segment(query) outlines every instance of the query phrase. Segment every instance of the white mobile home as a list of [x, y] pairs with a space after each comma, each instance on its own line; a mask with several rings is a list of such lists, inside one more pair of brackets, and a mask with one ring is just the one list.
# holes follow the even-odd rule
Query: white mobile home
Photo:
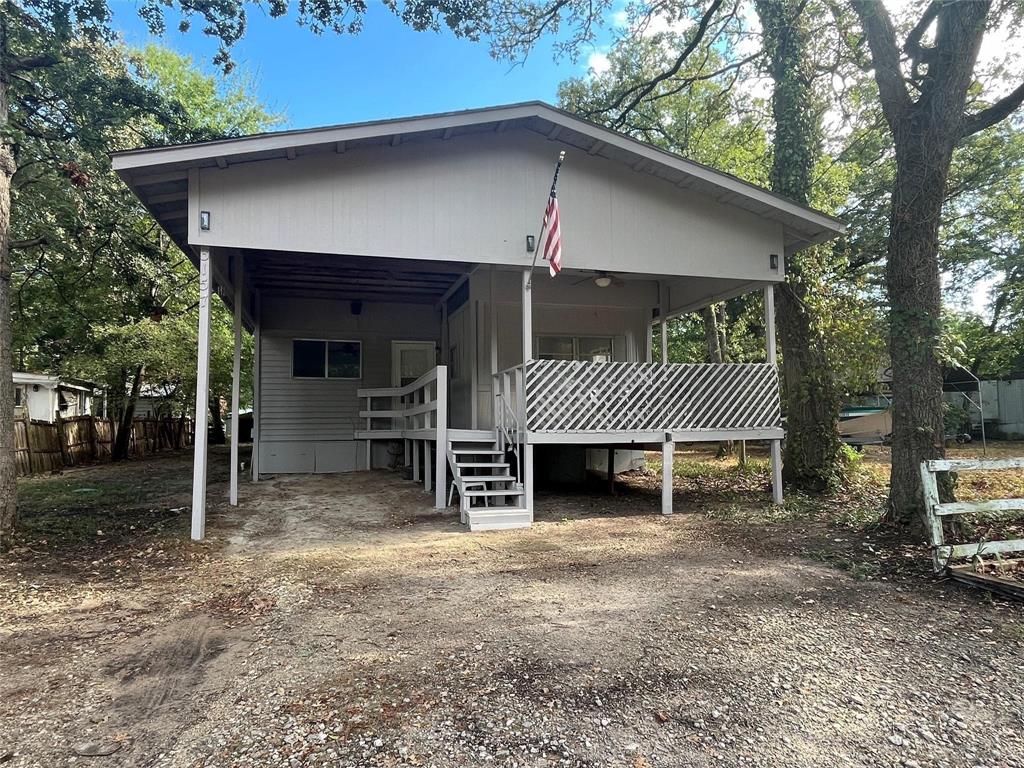
[[99, 387], [89, 382], [78, 380], [63, 380], [57, 376], [19, 371], [15, 371], [13, 375], [16, 418], [26, 418], [53, 423], [59, 415], [62, 419], [93, 414], [93, 398], [99, 394]]
[[[783, 279], [786, 255], [842, 233], [841, 222], [722, 173], [600, 127], [539, 102], [470, 111], [272, 134], [116, 154], [113, 165], [169, 234], [198, 264], [202, 292], [198, 403], [205, 403], [209, 297], [216, 292], [235, 310], [237, 337], [245, 327], [256, 336], [254, 474], [342, 471], [407, 464], [443, 508], [457, 494], [464, 519], [473, 529], [529, 525], [537, 451], [584, 456], [587, 449], [662, 447], [668, 456], [677, 441], [737, 439], [771, 440], [777, 500], [781, 423], [775, 350], [772, 287]], [[667, 364], [664, 349], [652, 349], [652, 324], [754, 290], [766, 296], [766, 362], [741, 365]], [[556, 280], [531, 264], [556, 157], [568, 153], [559, 182], [565, 269]], [[204, 535], [205, 431], [197, 430], [193, 536]], [[232, 502], [237, 492], [237, 460], [232, 481]], [[671, 512], [671, 483], [662, 505]]]

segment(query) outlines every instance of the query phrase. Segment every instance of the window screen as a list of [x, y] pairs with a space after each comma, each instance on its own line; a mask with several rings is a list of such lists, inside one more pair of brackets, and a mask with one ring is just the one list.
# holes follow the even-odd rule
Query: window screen
[[329, 341], [327, 355], [327, 377], [332, 378], [338, 378], [357, 379], [361, 377], [361, 346], [359, 342], [351, 341]]
[[357, 379], [361, 378], [361, 343], [357, 341], [336, 341], [296, 339], [293, 343], [293, 377], [308, 378], [330, 378]]
[[325, 374], [325, 341], [317, 340], [293, 340], [293, 377], [302, 377], [323, 378]]
[[594, 362], [612, 362], [612, 340], [609, 338], [601, 338], [581, 337], [577, 339], [577, 350], [576, 359]]
[[538, 348], [538, 358], [544, 360], [574, 360], [574, 341], [572, 337], [552, 336], [544, 336], [538, 338], [537, 342]]
[[595, 362], [612, 362], [612, 339], [599, 337], [549, 336], [542, 336], [537, 338], [537, 355], [538, 359], [557, 360], [571, 360]]

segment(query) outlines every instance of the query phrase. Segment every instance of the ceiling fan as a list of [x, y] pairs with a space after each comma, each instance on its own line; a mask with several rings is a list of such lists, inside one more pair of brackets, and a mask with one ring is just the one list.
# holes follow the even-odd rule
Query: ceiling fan
[[591, 280], [597, 287], [606, 288], [612, 285], [619, 286], [624, 285], [624, 281], [620, 278], [609, 272], [603, 271], [591, 271], [592, 276], [583, 277], [572, 284], [578, 285]]

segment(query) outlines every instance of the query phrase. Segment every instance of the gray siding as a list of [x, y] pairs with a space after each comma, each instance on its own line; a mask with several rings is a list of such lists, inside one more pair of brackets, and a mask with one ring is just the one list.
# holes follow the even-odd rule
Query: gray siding
[[[356, 395], [358, 388], [391, 386], [391, 341], [396, 340], [439, 340], [440, 320], [438, 311], [429, 306], [371, 303], [364, 303], [361, 315], [352, 315], [350, 303], [313, 299], [263, 298], [260, 371], [261, 377], [258, 432], [261, 472], [329, 472], [359, 469], [365, 467], [365, 445], [353, 435], [366, 422], [358, 417], [361, 404]], [[362, 343], [362, 380], [292, 378], [292, 340], [296, 338], [354, 339]]]
[[[532, 256], [525, 251], [525, 237], [536, 232], [560, 144], [526, 130], [460, 136], [449, 141], [411, 141], [395, 146], [358, 147], [351, 151], [199, 169], [190, 183], [190, 209], [211, 211], [212, 229], [202, 232], [190, 216], [191, 244], [527, 266]], [[782, 279], [782, 271], [768, 269], [768, 253], [783, 254], [782, 225], [620, 163], [569, 148], [559, 187], [564, 235], [564, 258], [567, 267], [665, 275], [698, 275], [752, 281]]]

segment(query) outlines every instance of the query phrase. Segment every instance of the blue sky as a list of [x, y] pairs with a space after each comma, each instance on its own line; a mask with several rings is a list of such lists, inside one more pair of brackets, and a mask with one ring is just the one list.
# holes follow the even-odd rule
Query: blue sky
[[[250, 7], [248, 32], [234, 50], [235, 61], [256, 78], [261, 98], [274, 109], [286, 113], [288, 127], [297, 128], [469, 108], [534, 99], [555, 102], [559, 81], [586, 73], [586, 62], [554, 61], [549, 42], [533, 53], [522, 67], [491, 59], [487, 44], [457, 39], [451, 33], [413, 32], [376, 0], [371, 0], [363, 31], [358, 36], [315, 35], [287, 18], [271, 19], [256, 7]], [[199, 19], [190, 33], [178, 33], [172, 18], [167, 34], [158, 42], [194, 57], [207, 71], [217, 47], [214, 41], [201, 34]], [[152, 39], [137, 13], [137, 4], [128, 0], [114, 0], [114, 24], [129, 44], [140, 45]]]

